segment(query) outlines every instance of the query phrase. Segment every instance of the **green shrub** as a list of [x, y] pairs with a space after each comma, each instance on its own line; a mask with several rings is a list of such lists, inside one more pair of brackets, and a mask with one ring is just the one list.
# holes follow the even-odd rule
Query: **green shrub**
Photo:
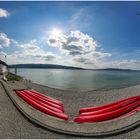
[[18, 81], [23, 80], [23, 77], [17, 75], [9, 72], [7, 76], [6, 77], [8, 81]]

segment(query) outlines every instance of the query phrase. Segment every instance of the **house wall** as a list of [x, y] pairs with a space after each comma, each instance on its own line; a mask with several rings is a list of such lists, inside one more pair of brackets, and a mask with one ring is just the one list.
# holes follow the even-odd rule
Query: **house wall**
[[8, 74], [8, 70], [7, 66], [6, 66], [2, 64], [0, 64], [0, 78], [4, 78], [2, 79], [7, 80], [6, 77]]

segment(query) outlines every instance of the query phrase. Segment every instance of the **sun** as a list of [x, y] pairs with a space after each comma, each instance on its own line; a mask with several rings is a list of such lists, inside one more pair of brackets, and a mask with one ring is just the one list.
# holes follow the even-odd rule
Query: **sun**
[[62, 33], [62, 30], [55, 28], [54, 27], [50, 33], [50, 34], [54, 36], [58, 36], [62, 35], [63, 31]]

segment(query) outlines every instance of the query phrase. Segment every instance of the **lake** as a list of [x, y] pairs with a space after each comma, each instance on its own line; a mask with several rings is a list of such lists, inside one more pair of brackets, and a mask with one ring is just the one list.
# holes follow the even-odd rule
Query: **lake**
[[[129, 71], [109, 70], [77, 70], [57, 69], [28, 69], [18, 68], [17, 70], [17, 74], [26, 78], [27, 79], [31, 80], [32, 82], [40, 84], [61, 89], [65, 89], [82, 90], [91, 90], [108, 89], [117, 88], [135, 85], [138, 84], [140, 84], [140, 72], [136, 71]], [[10, 71], [14, 73], [14, 69], [11, 68]]]

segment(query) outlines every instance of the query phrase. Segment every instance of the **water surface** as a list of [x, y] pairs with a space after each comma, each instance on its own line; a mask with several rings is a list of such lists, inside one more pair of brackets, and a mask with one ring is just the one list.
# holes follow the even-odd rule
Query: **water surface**
[[[32, 81], [33, 82], [43, 85], [46, 85], [52, 87], [63, 89], [85, 90], [89, 90], [108, 89], [117, 88], [135, 85], [138, 84], [140, 84], [140, 72], [134, 71], [129, 71], [109, 70], [79, 70], [51, 69], [23, 69], [19, 68], [18, 70], [17, 68], [17, 74], [26, 78]], [[14, 73], [14, 69], [10, 69], [10, 71]]]

